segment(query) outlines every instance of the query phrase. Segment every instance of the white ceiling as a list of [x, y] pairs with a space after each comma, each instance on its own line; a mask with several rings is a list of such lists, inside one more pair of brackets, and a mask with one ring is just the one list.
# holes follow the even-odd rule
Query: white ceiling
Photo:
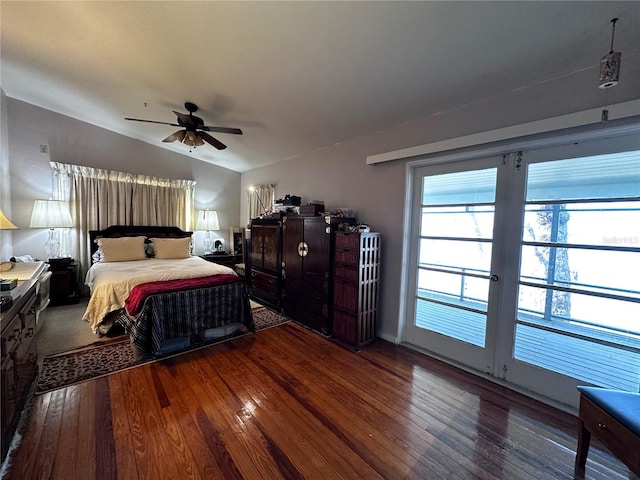
[[184, 101], [196, 102], [205, 124], [242, 128], [244, 135], [213, 134], [229, 147], [221, 152], [205, 144], [190, 155], [239, 172], [292, 158], [373, 132], [432, 115], [455, 107], [588, 69], [597, 72], [600, 57], [608, 52], [612, 17], [618, 17], [615, 50], [623, 52], [623, 66], [640, 62], [640, 2], [141, 2], [1, 2], [1, 83], [6, 95], [158, 146], [185, 153], [186, 145], [161, 143], [176, 127], [124, 121], [129, 117], [175, 122], [172, 110], [185, 112]]

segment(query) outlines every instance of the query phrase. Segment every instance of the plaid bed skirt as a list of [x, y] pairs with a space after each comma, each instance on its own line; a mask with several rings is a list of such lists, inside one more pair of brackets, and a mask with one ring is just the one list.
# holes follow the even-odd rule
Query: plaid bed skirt
[[247, 287], [245, 283], [234, 283], [210, 287], [151, 295], [145, 300], [142, 310], [136, 317], [127, 316], [125, 308], [118, 312], [115, 322], [123, 327], [131, 339], [131, 343], [144, 355], [157, 356], [161, 355], [163, 342], [170, 340], [198, 335], [205, 330], [240, 322], [250, 331], [255, 331]]

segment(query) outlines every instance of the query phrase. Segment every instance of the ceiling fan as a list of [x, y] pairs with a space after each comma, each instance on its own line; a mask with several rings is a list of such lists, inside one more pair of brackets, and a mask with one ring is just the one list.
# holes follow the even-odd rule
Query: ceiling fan
[[186, 114], [175, 111], [172, 112], [177, 116], [177, 123], [172, 123], [149, 120], [130, 118], [125, 117], [125, 120], [144, 122], [175, 126], [184, 128], [168, 136], [162, 141], [169, 143], [177, 140], [193, 148], [208, 143], [219, 150], [225, 149], [227, 146], [206, 132], [212, 132], [242, 135], [242, 131], [236, 128], [205, 126], [203, 120], [192, 114], [198, 110], [198, 106], [190, 102], [185, 102], [184, 106], [189, 113]]

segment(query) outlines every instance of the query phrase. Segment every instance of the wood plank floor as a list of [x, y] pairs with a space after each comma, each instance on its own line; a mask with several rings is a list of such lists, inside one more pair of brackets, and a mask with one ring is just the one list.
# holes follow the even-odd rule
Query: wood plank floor
[[[566, 479], [572, 478], [578, 427], [575, 417], [405, 348], [380, 341], [356, 353], [294, 324], [290, 323], [196, 351], [37, 396], [30, 411], [21, 446], [13, 453], [6, 479], [273, 479]], [[587, 460], [586, 479], [634, 479], [626, 467], [594, 443]]]

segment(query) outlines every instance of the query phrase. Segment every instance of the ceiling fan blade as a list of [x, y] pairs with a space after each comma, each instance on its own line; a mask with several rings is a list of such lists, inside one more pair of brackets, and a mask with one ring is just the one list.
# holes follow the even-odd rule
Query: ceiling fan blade
[[226, 145], [225, 145], [210, 135], [204, 132], [199, 132], [199, 136], [205, 141], [219, 150], [222, 150], [226, 148]]
[[181, 124], [178, 126], [187, 126], [196, 127], [196, 125], [193, 120], [193, 118], [189, 115], [185, 114], [175, 111], [172, 112], [177, 116], [179, 124]]
[[150, 120], [139, 119], [124, 117], [125, 120], [142, 122], [158, 124], [174, 126], [181, 126], [181, 125], [174, 123], [163, 122]]
[[221, 127], [209, 126], [204, 126], [200, 127], [197, 127], [201, 130], [214, 132], [221, 133], [235, 134], [240, 135], [242, 134], [242, 130], [238, 128]]
[[169, 143], [173, 142], [177, 140], [181, 142], [184, 140], [185, 134], [185, 130], [179, 130], [162, 140], [164, 142]]

